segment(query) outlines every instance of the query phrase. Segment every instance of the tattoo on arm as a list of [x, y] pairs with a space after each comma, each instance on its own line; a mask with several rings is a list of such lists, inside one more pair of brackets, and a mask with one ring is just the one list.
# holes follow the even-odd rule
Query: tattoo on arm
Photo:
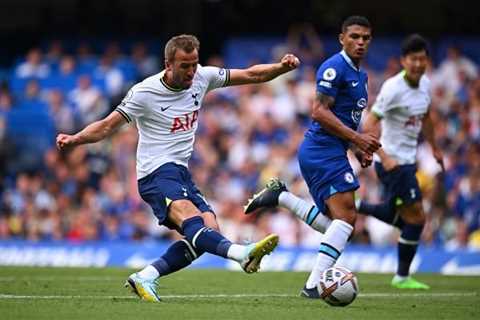
[[320, 105], [324, 106], [322, 107], [326, 107], [329, 109], [333, 107], [335, 100], [333, 97], [320, 93], [317, 93], [317, 94], [316, 98]]

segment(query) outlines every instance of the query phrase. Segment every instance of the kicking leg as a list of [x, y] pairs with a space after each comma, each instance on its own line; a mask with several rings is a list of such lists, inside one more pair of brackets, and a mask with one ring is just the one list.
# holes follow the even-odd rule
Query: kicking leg
[[[182, 239], [175, 242], [169, 247], [164, 255], [142, 270], [138, 272], [139, 276], [145, 279], [151, 280], [155, 280], [160, 277], [165, 276], [171, 273], [175, 272], [188, 266], [196, 259], [200, 257], [204, 252], [194, 248], [186, 239]], [[219, 232], [219, 228], [215, 216], [212, 212], [203, 212], [201, 215], [206, 226]]]
[[324, 233], [332, 221], [314, 205], [300, 198], [294, 194], [288, 191], [284, 183], [276, 178], [272, 178], [267, 184], [265, 188], [253, 196], [245, 207], [245, 213], [248, 214], [260, 208], [273, 207], [280, 206], [290, 210], [292, 212], [299, 218], [317, 231]]
[[271, 253], [278, 243], [278, 235], [270, 235], [258, 242], [247, 246], [243, 245], [233, 244], [221, 234], [213, 229], [205, 226], [203, 219], [199, 216], [200, 212], [189, 200], [180, 200], [174, 202], [175, 206], [171, 208], [169, 216], [170, 221], [176, 225], [181, 227], [183, 233], [188, 241], [192, 244], [193, 248], [208, 252], [219, 256], [237, 261], [247, 273], [257, 272], [261, 261], [264, 256]]

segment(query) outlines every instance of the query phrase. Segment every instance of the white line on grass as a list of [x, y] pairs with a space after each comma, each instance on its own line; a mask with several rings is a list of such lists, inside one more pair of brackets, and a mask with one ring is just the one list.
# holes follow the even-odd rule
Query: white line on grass
[[[189, 295], [161, 295], [161, 299], [202, 299], [247, 298], [284, 298], [298, 297], [298, 295], [288, 294], [277, 294], [274, 293], [270, 294], [211, 294]], [[447, 292], [445, 293], [376, 293], [360, 293], [359, 296], [363, 298], [401, 298], [424, 297], [432, 298], [467, 297], [478, 296], [477, 292], [456, 293], [452, 292]], [[70, 299], [137, 299], [137, 297], [131, 296], [94, 296], [72, 295], [22, 295], [0, 294], [0, 299]]]
[[63, 276], [39, 276], [35, 277], [27, 276], [22, 277], [22, 276], [18, 277], [12, 276], [0, 276], [0, 282], [26, 281], [56, 281], [60, 280], [65, 281], [118, 281], [125, 278], [125, 276], [111, 277], [113, 276], [79, 276], [75, 277], [67, 276], [61, 277]]

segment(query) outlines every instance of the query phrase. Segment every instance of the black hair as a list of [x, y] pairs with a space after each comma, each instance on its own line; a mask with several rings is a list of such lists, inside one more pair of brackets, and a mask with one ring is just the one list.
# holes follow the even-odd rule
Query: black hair
[[356, 25], [362, 26], [371, 29], [371, 25], [369, 21], [366, 17], [362, 16], [354, 15], [355, 16], [350, 16], [346, 18], [343, 22], [341, 27], [342, 33], [346, 32], [346, 31], [349, 26]]
[[401, 52], [402, 56], [405, 56], [411, 53], [416, 53], [421, 51], [425, 51], [427, 55], [429, 55], [428, 44], [425, 38], [418, 34], [413, 34], [409, 36], [403, 41], [401, 48]]

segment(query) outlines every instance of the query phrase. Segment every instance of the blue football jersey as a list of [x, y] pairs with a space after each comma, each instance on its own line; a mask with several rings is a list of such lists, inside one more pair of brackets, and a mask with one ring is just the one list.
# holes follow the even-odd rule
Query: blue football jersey
[[[344, 124], [354, 130], [357, 130], [363, 109], [366, 108], [368, 99], [367, 86], [368, 78], [366, 72], [356, 67], [352, 61], [343, 50], [328, 59], [319, 67], [316, 78], [317, 84], [317, 92], [334, 98], [335, 102], [331, 110]], [[321, 124], [313, 120], [305, 136], [318, 140], [340, 140], [344, 148], [348, 148], [348, 142], [341, 139], [329, 133], [322, 128]]]

